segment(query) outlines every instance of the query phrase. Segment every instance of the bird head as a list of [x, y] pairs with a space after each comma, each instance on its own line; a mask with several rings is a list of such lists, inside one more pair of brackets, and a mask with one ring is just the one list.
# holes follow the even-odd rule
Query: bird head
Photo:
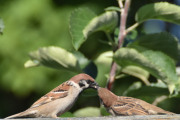
[[80, 88], [84, 89], [91, 88], [97, 89], [98, 85], [92, 77], [86, 74], [82, 73], [77, 75], [70, 79], [72, 80], [72, 81], [78, 84]]

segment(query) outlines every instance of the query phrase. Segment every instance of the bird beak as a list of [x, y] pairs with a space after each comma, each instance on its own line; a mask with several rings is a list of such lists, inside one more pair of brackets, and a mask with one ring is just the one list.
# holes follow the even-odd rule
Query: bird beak
[[99, 86], [96, 82], [92, 82], [90, 85], [91, 88], [97, 89]]

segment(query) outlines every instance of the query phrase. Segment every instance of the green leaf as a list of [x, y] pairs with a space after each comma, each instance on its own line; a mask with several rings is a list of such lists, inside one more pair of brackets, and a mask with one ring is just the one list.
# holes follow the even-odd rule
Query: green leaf
[[3, 34], [4, 27], [4, 23], [2, 19], [0, 17], [0, 34]]
[[145, 5], [138, 10], [136, 14], [136, 18], [135, 18], [138, 23], [144, 22], [144, 21], [152, 19], [157, 19], [173, 23], [178, 24], [180, 24], [180, 7], [174, 4], [171, 4], [167, 2], [160, 2], [158, 3], [154, 3]]
[[118, 17], [117, 12], [112, 11], [108, 11], [104, 13], [99, 16], [96, 17], [92, 19], [88, 25], [87, 25], [83, 31], [85, 38], [87, 39], [88, 36], [94, 32], [99, 31], [103, 31], [109, 33], [113, 31], [117, 25], [118, 21]]
[[148, 49], [160, 51], [166, 54], [171, 57], [175, 60], [177, 61], [179, 57], [178, 58], [179, 54], [178, 45], [178, 40], [173, 36], [169, 33], [165, 32], [161, 32], [163, 33], [158, 33], [145, 35], [139, 38], [132, 43], [128, 45], [128, 47], [135, 48], [137, 47], [135, 46], [140, 46], [144, 47]]
[[66, 112], [61, 115], [59, 116], [62, 117], [76, 117], [70, 112]]
[[85, 107], [87, 108], [82, 108], [74, 112], [74, 116], [79, 117], [96, 117], [100, 116], [100, 108], [94, 107]]
[[39, 66], [40, 65], [39, 61], [35, 60], [29, 60], [25, 62], [24, 67], [26, 68]]
[[142, 87], [132, 90], [129, 91], [125, 94], [128, 96], [129, 96], [141, 99], [146, 101], [150, 103], [151, 103], [158, 97], [163, 95], [167, 95], [169, 94], [168, 89], [164, 88], [157, 87], [153, 86], [142, 86]]
[[121, 9], [119, 7], [111, 6], [104, 9], [107, 11], [116, 11], [121, 12]]
[[100, 107], [101, 116], [109, 116], [110, 114], [111, 113], [107, 112], [107, 110], [102, 104]]
[[142, 52], [138, 52], [138, 51], [132, 48], [122, 48], [118, 50], [117, 50], [114, 56], [114, 59], [117, 63], [118, 64], [123, 67], [130, 66], [128, 65], [133, 65], [141, 67], [149, 72], [154, 76], [157, 78], [162, 80], [168, 84], [170, 93], [172, 93], [173, 92], [175, 88], [174, 88], [178, 81], [178, 77], [177, 77], [175, 69], [175, 65], [172, 59], [166, 55], [161, 52], [156, 51], [148, 50]]
[[168, 86], [163, 82], [161, 82], [163, 81], [158, 79], [157, 83], [151, 83], [150, 86], [155, 87], [163, 88], [167, 88]]
[[74, 48], [77, 49], [80, 47], [80, 46], [85, 40], [84, 36], [83, 31], [85, 27], [90, 21], [92, 19], [97, 15], [94, 12], [87, 8], [80, 8], [75, 10], [71, 13], [70, 20], [70, 31], [73, 43]]
[[62, 48], [53, 46], [49, 46], [51, 47], [45, 47], [41, 48], [38, 50], [30, 53], [30, 55], [31, 61], [27, 61], [25, 64], [25, 67], [33, 67], [39, 65], [43, 65], [49, 67], [58, 69], [62, 70], [66, 70], [79, 73], [81, 70], [78, 62], [75, 56], [71, 53]]
[[116, 28], [114, 31], [114, 39], [116, 44], [118, 44], [118, 39], [119, 41], [118, 37], [119, 33], [119, 28]]
[[118, 21], [118, 16], [116, 12], [112, 11], [108, 11], [98, 16], [94, 16], [96, 15], [90, 10], [86, 8], [82, 9], [78, 9], [74, 11], [71, 15], [70, 20], [70, 32], [72, 37], [73, 43], [73, 47], [74, 45], [75, 49], [79, 49], [81, 45], [85, 42], [89, 35], [90, 35], [95, 32], [100, 31], [108, 32], [112, 32], [116, 26]]
[[135, 82], [127, 88], [123, 93], [123, 96], [127, 96], [128, 93], [132, 91], [136, 90], [142, 87], [142, 83], [140, 82]]
[[137, 35], [138, 37], [138, 32], [136, 30], [132, 30], [131, 32], [127, 34], [126, 39], [128, 39], [132, 40], [136, 39]]
[[93, 89], [88, 89], [84, 90], [81, 94], [82, 96], [87, 97], [97, 96], [97, 91]]
[[140, 67], [136, 66], [132, 66], [131, 65], [124, 67], [122, 70], [122, 72], [132, 76], [136, 77], [140, 79], [147, 85], [149, 85], [150, 84], [148, 80], [149, 76], [149, 72], [145, 70]]
[[105, 52], [99, 55], [95, 60], [96, 61], [94, 61], [98, 69], [98, 76], [96, 77], [96, 81], [100, 86], [105, 87], [107, 81], [107, 77], [104, 75], [109, 74], [110, 69], [112, 61], [112, 55], [113, 55], [112, 51], [108, 51], [106, 52]]
[[77, 51], [73, 51], [73, 53], [72, 53], [76, 58], [77, 59], [79, 64], [81, 68], [82, 69], [86, 67], [90, 62], [90, 60], [87, 60], [89, 59], [85, 57], [81, 52]]

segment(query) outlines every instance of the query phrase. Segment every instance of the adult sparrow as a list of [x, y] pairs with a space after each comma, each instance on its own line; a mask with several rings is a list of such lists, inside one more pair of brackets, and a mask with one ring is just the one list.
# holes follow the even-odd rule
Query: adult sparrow
[[168, 111], [166, 111], [158, 107], [148, 103], [142, 100], [130, 97], [120, 96], [118, 96], [113, 93], [107, 89], [105, 88], [98, 87], [98, 95], [102, 103], [110, 114], [114, 116], [122, 116], [139, 115], [161, 115], [166, 114], [170, 115], [175, 113], [173, 113]]
[[32, 106], [23, 112], [7, 117], [6, 119], [13, 118], [29, 118], [44, 117], [55, 118], [59, 118], [56, 116], [59, 116], [69, 110], [73, 105], [77, 99], [80, 93], [85, 89], [89, 88], [93, 88], [97, 86], [97, 85], [93, 78], [86, 74], [82, 73], [83, 74], [79, 74], [73, 77], [69, 80], [65, 82], [58, 86], [35, 102]]

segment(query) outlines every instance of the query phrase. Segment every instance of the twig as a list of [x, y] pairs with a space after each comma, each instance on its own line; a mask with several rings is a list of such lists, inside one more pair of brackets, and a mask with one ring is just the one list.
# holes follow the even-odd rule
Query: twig
[[109, 33], [105, 33], [112, 46], [113, 50], [117, 47], [116, 46], [114, 42]]
[[169, 97], [165, 95], [163, 95], [161, 96], [156, 98], [152, 104], [155, 105], [159, 105], [157, 104], [163, 101]]
[[128, 33], [137, 27], [138, 27], [139, 23], [136, 23], [130, 27], [126, 29], [126, 35]]
[[120, 9], [123, 9], [123, 4], [122, 0], [118, 0], [118, 2]]
[[[126, 29], [125, 31], [126, 27], [126, 24], [128, 11], [130, 4], [131, 0], [126, 0], [125, 2], [125, 6], [123, 6], [122, 1], [123, 0], [118, 0], [119, 7], [120, 7], [122, 11], [121, 11], [120, 26], [120, 31], [118, 37], [118, 45], [116, 49], [112, 51], [114, 52], [122, 46], [124, 39], [124, 38], [126, 34]], [[107, 86], [107, 87], [110, 91], [112, 88], [113, 82], [114, 84], [117, 69], [117, 65], [113, 60], [111, 67], [109, 78]]]

